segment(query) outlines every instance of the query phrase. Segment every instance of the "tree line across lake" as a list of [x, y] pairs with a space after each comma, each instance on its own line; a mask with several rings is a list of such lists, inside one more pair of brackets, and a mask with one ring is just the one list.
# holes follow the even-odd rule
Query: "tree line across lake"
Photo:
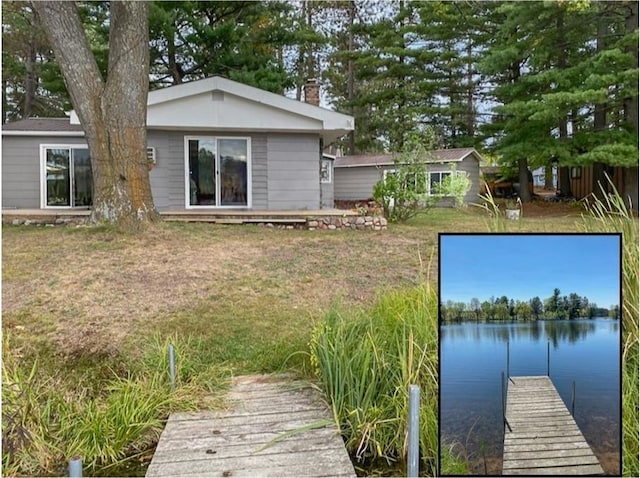
[[440, 320], [445, 322], [475, 320], [476, 321], [503, 320], [571, 319], [603, 317], [619, 318], [620, 314], [619, 305], [613, 305], [608, 308], [603, 308], [576, 293], [562, 296], [560, 289], [555, 288], [552, 295], [544, 300], [537, 296], [527, 301], [510, 299], [506, 295], [498, 298], [492, 297], [487, 300], [481, 301], [477, 298], [472, 298], [468, 303], [449, 300], [440, 303]]

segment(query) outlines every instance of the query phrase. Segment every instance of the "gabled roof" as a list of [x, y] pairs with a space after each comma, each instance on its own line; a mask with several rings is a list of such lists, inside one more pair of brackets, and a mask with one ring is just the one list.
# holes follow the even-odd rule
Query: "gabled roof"
[[[399, 152], [390, 154], [376, 155], [358, 155], [337, 157], [334, 163], [334, 168], [368, 167], [375, 166], [389, 166], [394, 164], [394, 160], [399, 156]], [[429, 157], [424, 161], [430, 163], [461, 162], [470, 155], [479, 161], [483, 158], [479, 154], [474, 148], [453, 148], [451, 149], [437, 150], [429, 151]]]
[[[240, 83], [220, 76], [216, 76], [148, 92], [148, 102], [147, 125], [150, 129], [201, 131], [209, 130], [247, 132], [274, 132], [319, 133], [327, 144], [354, 129], [354, 118], [349, 116]], [[77, 115], [72, 111], [70, 122], [80, 124]]]

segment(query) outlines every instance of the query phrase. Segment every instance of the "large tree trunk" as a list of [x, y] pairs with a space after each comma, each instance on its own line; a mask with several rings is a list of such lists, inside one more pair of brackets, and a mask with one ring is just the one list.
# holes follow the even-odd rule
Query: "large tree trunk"
[[532, 197], [531, 193], [529, 189], [529, 174], [528, 163], [526, 158], [519, 158], [518, 162], [519, 176], [519, 180], [520, 188], [519, 195], [520, 199], [523, 203], [531, 201]]
[[115, 224], [122, 229], [133, 231], [141, 229], [145, 224], [158, 218], [152, 199], [146, 155], [146, 121], [149, 61], [148, 36], [148, 2], [111, 2], [108, 79], [103, 81], [81, 24], [75, 4], [71, 2], [32, 2], [38, 12], [61, 68], [66, 85], [86, 136], [91, 157], [94, 187], [92, 221]]

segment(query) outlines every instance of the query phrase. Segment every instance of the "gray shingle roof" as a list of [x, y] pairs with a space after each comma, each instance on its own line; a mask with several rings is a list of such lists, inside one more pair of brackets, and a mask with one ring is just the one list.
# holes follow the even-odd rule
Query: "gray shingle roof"
[[30, 118], [4, 124], [1, 129], [4, 131], [32, 131], [36, 132], [40, 131], [45, 132], [83, 132], [81, 125], [70, 124], [70, 118], [66, 117], [64, 118]]
[[[334, 167], [339, 168], [373, 166], [385, 166], [394, 164], [394, 160], [400, 153], [390, 153], [392, 154], [374, 155], [358, 155], [337, 157], [334, 163]], [[472, 153], [479, 161], [481, 157], [477, 151], [473, 148], [452, 148], [454, 149], [436, 150], [430, 151], [431, 156], [426, 162], [460, 162]]]

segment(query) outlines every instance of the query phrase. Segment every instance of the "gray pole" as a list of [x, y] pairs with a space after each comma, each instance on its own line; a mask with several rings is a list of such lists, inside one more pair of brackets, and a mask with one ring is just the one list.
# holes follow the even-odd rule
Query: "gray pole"
[[82, 478], [83, 476], [82, 462], [82, 458], [78, 456], [73, 456], [69, 461], [68, 471], [69, 473], [69, 477], [74, 478]]
[[419, 469], [419, 420], [420, 398], [420, 389], [418, 385], [409, 385], [409, 416], [408, 441], [407, 476], [410, 478], [418, 477]]
[[574, 416], [575, 400], [575, 381], [573, 381], [572, 384], [572, 406], [571, 411], [572, 417]]
[[171, 385], [171, 390], [175, 390], [176, 379], [175, 366], [175, 352], [174, 347], [171, 343], [168, 350], [169, 354], [169, 369]]
[[547, 352], [547, 376], [550, 377], [550, 341], [548, 341]]
[[507, 339], [507, 378], [511, 377], [510, 376], [510, 367], [509, 369], [510, 363], [510, 349], [509, 342]]

